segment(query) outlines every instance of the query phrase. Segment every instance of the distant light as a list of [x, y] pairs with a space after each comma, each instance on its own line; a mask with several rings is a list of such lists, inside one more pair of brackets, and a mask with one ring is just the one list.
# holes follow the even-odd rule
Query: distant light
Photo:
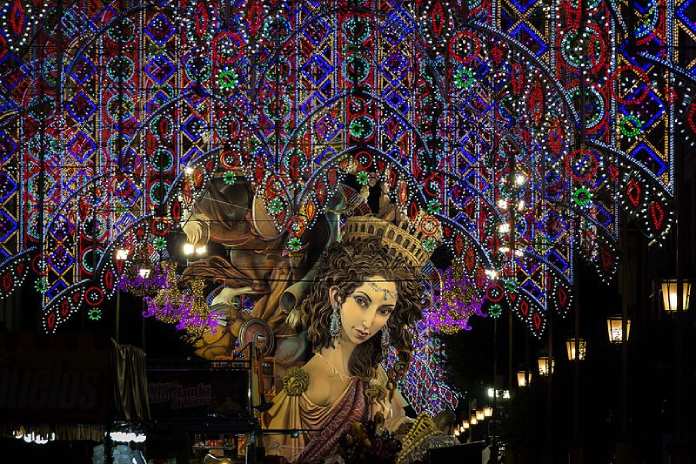
[[510, 399], [510, 391], [508, 390], [503, 390], [502, 395], [503, 399]]
[[186, 175], [192, 175], [194, 171], [194, 169], [192, 167], [188, 166], [186, 167], [185, 167], [184, 171]]
[[538, 361], [538, 368], [540, 376], [548, 376], [553, 373], [554, 369], [555, 362], [553, 358], [548, 356], [540, 356], [537, 361]]
[[498, 277], [498, 273], [496, 270], [490, 269], [486, 269], [485, 272], [486, 276], [490, 278], [492, 280], [496, 280]]
[[183, 251], [184, 255], [188, 256], [193, 254], [195, 250], [195, 246], [193, 244], [189, 243], [185, 243], [183, 246]]
[[199, 256], [205, 255], [207, 252], [207, 247], [206, 245], [202, 245], [195, 248], [195, 254]]
[[532, 373], [527, 371], [522, 370], [524, 371], [518, 371], [517, 374], [518, 387], [527, 387], [530, 382], [531, 384], [532, 378]]
[[495, 394], [494, 388], [490, 387], [487, 390], [487, 394], [489, 398], [494, 398]]
[[139, 269], [138, 274], [144, 279], [148, 278], [149, 277], [151, 273], [151, 269], [146, 267], [143, 267]]
[[[623, 341], [623, 321], [622, 316], [618, 315], [619, 316], [609, 316], [607, 319], [607, 325], [608, 335], [610, 343], [615, 344], [621, 344]], [[625, 338], [627, 342], [630, 336], [631, 320], [627, 318], [626, 323], [626, 334]]]
[[514, 253], [516, 257], [522, 257], [524, 254], [524, 252], [520, 249], [516, 249]]
[[132, 442], [137, 443], [141, 443], [145, 442], [147, 437], [144, 433], [131, 432], [113, 431], [115, 432], [110, 432], [109, 436], [113, 442], [127, 443]]
[[514, 180], [516, 185], [519, 186], [523, 185], [526, 181], [527, 180], [525, 175], [521, 173], [517, 173]]
[[501, 246], [498, 251], [501, 253], [509, 253], [510, 249], [509, 247], [505, 246]]
[[585, 360], [586, 356], [587, 348], [587, 342], [585, 339], [581, 338], [578, 339], [578, 345], [579, 349], [576, 357], [576, 343], [575, 338], [569, 338], [566, 342], [566, 347], [568, 359], [570, 361], [575, 361], [576, 359], [580, 361]]
[[501, 233], [509, 233], [511, 228], [510, 224], [508, 223], [501, 223], [498, 227], [498, 231]]
[[508, 204], [507, 200], [503, 199], [499, 199], [497, 202], [498, 207], [503, 210], [507, 210], [508, 206]]
[[681, 282], [677, 279], [664, 279], [661, 283], [661, 289], [663, 297], [663, 308], [665, 312], [670, 313], [676, 312], [678, 308], [679, 290], [679, 284], [681, 283], [681, 289], [682, 311], [686, 312], [689, 308], [691, 288], [691, 281], [687, 279], [681, 279]]
[[115, 256], [116, 260], [122, 261], [127, 260], [129, 254], [129, 250], [125, 248], [117, 248]]
[[522, 211], [524, 210], [525, 206], [525, 202], [524, 200], [520, 200], [517, 205], [517, 210], [521, 212]]

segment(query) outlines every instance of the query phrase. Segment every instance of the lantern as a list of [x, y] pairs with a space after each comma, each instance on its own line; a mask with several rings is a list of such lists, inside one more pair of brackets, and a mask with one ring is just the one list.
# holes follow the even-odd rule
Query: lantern
[[517, 372], [517, 377], [518, 387], [522, 388], [527, 387], [530, 382], [531, 384], [532, 377], [532, 373], [528, 371], [524, 370]]
[[483, 409], [484, 416], [487, 417], [492, 417], [493, 413], [493, 408], [489, 406]]
[[553, 357], [545, 356], [541, 356], [538, 358], [538, 362], [539, 374], [542, 376], [548, 376], [551, 374], [553, 374], [555, 362]]
[[576, 342], [575, 338], [569, 338], [566, 342], [567, 356], [570, 361], [578, 360], [580, 361], [585, 360], [586, 354], [587, 343], [585, 339], [579, 338], [577, 345], [579, 349], [576, 358]]
[[472, 416], [470, 418], [469, 423], [472, 425], [476, 425], [478, 424], [478, 420], [476, 416], [476, 414], [472, 414]]
[[[622, 343], [623, 339], [622, 334], [623, 331], [622, 316], [611, 316], [607, 318], [607, 327], [609, 339], [610, 343], [614, 344], [618, 344]], [[625, 339], [628, 341], [630, 334], [631, 320], [627, 318], [626, 323], [626, 335]]]
[[[687, 311], [689, 307], [690, 297], [691, 281], [684, 279], [665, 279], [661, 283], [661, 287], [663, 298], [663, 310], [668, 313], [672, 313], [677, 312], [679, 291], [681, 290], [682, 311]], [[681, 289], [679, 289], [680, 280], [681, 280]]]
[[476, 417], [477, 421], [483, 421], [485, 417], [483, 408], [475, 412]]

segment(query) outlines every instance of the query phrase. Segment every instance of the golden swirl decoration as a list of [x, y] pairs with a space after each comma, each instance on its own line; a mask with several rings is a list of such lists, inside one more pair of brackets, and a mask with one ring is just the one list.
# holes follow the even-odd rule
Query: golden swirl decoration
[[378, 383], [370, 382], [369, 386], [365, 389], [364, 394], [369, 403], [374, 403], [385, 400], [387, 396], [387, 389], [383, 386]]
[[289, 396], [299, 396], [307, 390], [309, 385], [309, 376], [302, 368], [294, 367], [289, 369], [287, 373], [283, 378], [283, 383], [284, 389]]

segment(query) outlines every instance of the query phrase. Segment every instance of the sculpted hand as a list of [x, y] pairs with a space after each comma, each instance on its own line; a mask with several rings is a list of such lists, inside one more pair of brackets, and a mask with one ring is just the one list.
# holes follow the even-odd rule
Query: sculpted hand
[[234, 288], [227, 287], [223, 288], [215, 297], [211, 302], [211, 305], [220, 304], [233, 305], [235, 302], [235, 298], [240, 295], [250, 293], [252, 290], [250, 286]]
[[195, 246], [202, 245], [206, 244], [208, 238], [204, 238], [204, 231], [203, 226], [200, 221], [196, 220], [190, 220], [183, 226], [183, 230], [187, 237], [187, 241]]

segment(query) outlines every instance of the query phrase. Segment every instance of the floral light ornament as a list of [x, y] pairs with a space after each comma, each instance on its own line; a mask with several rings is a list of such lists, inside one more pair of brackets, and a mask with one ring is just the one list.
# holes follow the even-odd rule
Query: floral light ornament
[[189, 291], [180, 290], [175, 264], [168, 263], [164, 265], [166, 280], [164, 284], [154, 297], [146, 297], [144, 300], [146, 304], [146, 309], [143, 313], [143, 317], [152, 317], [163, 322], [176, 325], [177, 330], [184, 330], [191, 339], [199, 338], [206, 332], [215, 332], [218, 326], [218, 322], [215, 316], [211, 312], [204, 295], [205, 283], [202, 279], [196, 279], [191, 282]]
[[218, 73], [217, 80], [218, 85], [221, 90], [226, 91], [230, 91], [235, 89], [239, 83], [239, 78], [236, 72], [232, 69], [223, 69]]
[[432, 306], [425, 311], [424, 318], [426, 326], [435, 332], [439, 332], [447, 334], [452, 334], [462, 330], [472, 330], [468, 320], [472, 315], [485, 316], [481, 309], [483, 301], [482, 296], [478, 294], [476, 287], [464, 274], [460, 268], [453, 269], [449, 268], [445, 273], [440, 292], [434, 296]]
[[456, 72], [454, 76], [454, 83], [457, 88], [466, 90], [472, 87], [476, 82], [475, 76], [472, 70], [466, 67], [460, 67]]
[[227, 185], [234, 185], [236, 182], [236, 174], [232, 171], [226, 171], [223, 175], [223, 182]]

